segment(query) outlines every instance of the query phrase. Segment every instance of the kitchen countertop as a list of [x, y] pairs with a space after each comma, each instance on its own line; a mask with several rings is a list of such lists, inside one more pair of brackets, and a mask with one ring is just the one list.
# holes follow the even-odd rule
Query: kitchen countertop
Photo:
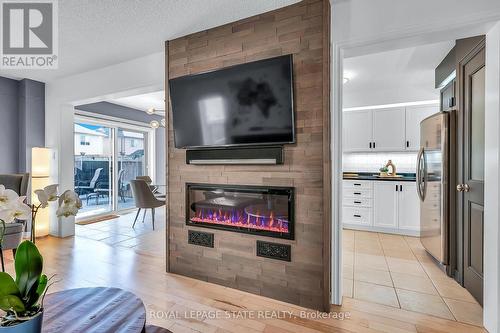
[[[401, 177], [378, 177], [378, 173], [354, 172], [343, 172], [343, 180], [357, 180], [378, 181], [382, 181], [405, 182], [416, 182], [416, 177], [415, 173], [398, 173]], [[358, 176], [353, 176], [355, 174]]]

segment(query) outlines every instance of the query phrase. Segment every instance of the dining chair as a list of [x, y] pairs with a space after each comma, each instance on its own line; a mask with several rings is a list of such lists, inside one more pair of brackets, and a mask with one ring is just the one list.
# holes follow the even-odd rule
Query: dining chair
[[152, 209], [152, 225], [154, 231], [155, 213], [155, 208], [165, 205], [165, 200], [162, 200], [156, 197], [155, 196], [147, 182], [141, 179], [137, 179], [135, 180], [131, 180], [130, 183], [136, 207], [138, 208], [138, 210], [132, 227], [134, 228], [141, 209], [144, 209], [144, 212], [142, 221], [144, 224], [144, 220], [146, 213], [147, 209]]
[[144, 176], [136, 176], [136, 179], [139, 180], [144, 180], [148, 185], [151, 189], [156, 198], [165, 199], [166, 195], [160, 192], [158, 186], [152, 185], [152, 179], [150, 178], [151, 177], [146, 175]]

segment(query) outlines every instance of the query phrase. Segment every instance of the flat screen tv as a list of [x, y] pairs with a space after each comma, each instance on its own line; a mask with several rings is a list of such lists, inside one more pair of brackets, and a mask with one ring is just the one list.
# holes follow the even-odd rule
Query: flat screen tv
[[219, 70], [176, 78], [169, 81], [175, 144], [175, 148], [189, 148], [220, 147], [246, 145], [273, 145], [291, 143], [295, 142], [294, 127], [292, 65], [292, 55], [273, 58], [229, 67]]

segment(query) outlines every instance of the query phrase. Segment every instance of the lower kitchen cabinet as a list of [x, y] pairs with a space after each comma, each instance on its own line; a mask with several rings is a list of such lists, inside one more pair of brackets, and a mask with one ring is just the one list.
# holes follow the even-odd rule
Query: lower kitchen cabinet
[[399, 197], [398, 204], [398, 226], [400, 230], [404, 230], [420, 232], [420, 201], [418, 195], [416, 191], [416, 183], [403, 183], [398, 193]]
[[397, 190], [400, 183], [385, 181], [383, 182], [374, 182], [373, 200], [374, 204], [373, 207], [374, 213], [373, 224], [375, 227], [392, 228], [396, 229], [398, 226], [398, 200], [399, 198]]
[[343, 217], [342, 216], [343, 224], [346, 228], [418, 236], [420, 233], [420, 202], [416, 190], [416, 184], [412, 182], [382, 181], [374, 181], [354, 182], [350, 180], [344, 180]]

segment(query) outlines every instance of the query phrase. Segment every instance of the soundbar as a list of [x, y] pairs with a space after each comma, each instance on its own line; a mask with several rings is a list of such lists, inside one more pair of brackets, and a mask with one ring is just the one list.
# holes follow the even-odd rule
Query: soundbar
[[201, 165], [270, 165], [283, 164], [283, 146], [267, 146], [265, 147], [234, 147], [210, 149], [190, 149], [186, 151], [186, 164]]

